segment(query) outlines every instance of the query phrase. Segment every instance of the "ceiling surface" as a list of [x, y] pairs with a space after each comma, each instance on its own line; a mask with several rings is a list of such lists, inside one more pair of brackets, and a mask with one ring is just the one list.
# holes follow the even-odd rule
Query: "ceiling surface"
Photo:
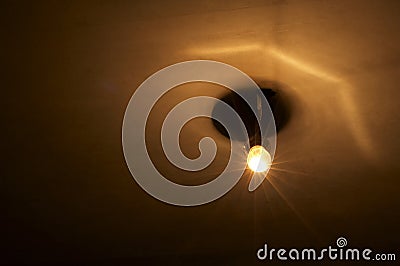
[[[13, 1], [1, 3], [2, 63], [2, 117], [1, 218], [1, 264], [71, 264], [122, 265], [161, 263], [174, 265], [182, 263], [246, 265], [257, 262], [256, 251], [265, 244], [278, 247], [327, 247], [343, 235], [352, 247], [370, 247], [383, 252], [398, 252], [399, 242], [400, 142], [399, 108], [400, 90], [400, 3], [396, 1], [343, 1], [240, 0], [236, 1], [138, 1], [60, 2]], [[122, 151], [121, 130], [125, 109], [136, 88], [151, 74], [171, 64], [196, 59], [216, 60], [236, 67], [252, 77], [261, 87], [274, 87], [289, 107], [289, 120], [279, 132], [273, 168], [260, 188], [253, 192], [248, 191], [248, 171], [233, 189], [219, 200], [197, 207], [177, 207], [157, 201], [138, 186], [127, 168]], [[199, 156], [198, 141], [205, 136], [212, 136], [220, 148], [215, 161], [202, 172], [189, 173], [176, 168], [167, 161], [160, 145], [159, 127], [171, 107], [188, 97], [202, 95], [221, 97], [226, 91], [224, 87], [200, 82], [179, 86], [160, 99], [149, 119], [147, 143], [152, 160], [169, 179], [182, 184], [200, 184], [214, 179], [224, 168], [229, 141], [215, 129], [208, 118], [195, 119], [184, 127], [181, 137], [182, 150], [189, 158]]]

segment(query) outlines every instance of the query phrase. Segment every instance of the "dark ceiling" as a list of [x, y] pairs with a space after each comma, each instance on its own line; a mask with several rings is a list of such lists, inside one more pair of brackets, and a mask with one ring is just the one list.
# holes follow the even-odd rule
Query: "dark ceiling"
[[[111, 265], [188, 264], [248, 265], [257, 262], [256, 251], [265, 243], [277, 247], [324, 247], [334, 244], [338, 237], [345, 236], [352, 247], [369, 247], [382, 252], [399, 254], [400, 130], [399, 122], [400, 76], [400, 3], [396, 1], [343, 1], [240, 0], [236, 1], [105, 1], [98, 2], [80, 1], [9, 1], [1, 3], [2, 97], [2, 133], [0, 265]], [[125, 163], [121, 143], [121, 128], [126, 105], [137, 87], [150, 75], [170, 64], [195, 59], [210, 59], [233, 65], [246, 73], [262, 86], [277, 88], [290, 106], [290, 119], [279, 134], [274, 168], [259, 189], [248, 193], [248, 175], [244, 176], [232, 190], [219, 200], [199, 207], [177, 207], [160, 202], [150, 196], [135, 183]], [[185, 173], [169, 165], [160, 148], [158, 134], [150, 134], [148, 141], [150, 154], [160, 171], [176, 182], [208, 182], [223, 169], [225, 157], [223, 148], [213, 164], [202, 173]], [[225, 89], [216, 85], [193, 83], [178, 87], [161, 99], [147, 131], [156, 132], [167, 111], [180, 101], [194, 95], [222, 96]], [[222, 148], [227, 142], [207, 118], [189, 123], [182, 133], [183, 150], [189, 157], [198, 154], [197, 141], [204, 136], [213, 136]]]

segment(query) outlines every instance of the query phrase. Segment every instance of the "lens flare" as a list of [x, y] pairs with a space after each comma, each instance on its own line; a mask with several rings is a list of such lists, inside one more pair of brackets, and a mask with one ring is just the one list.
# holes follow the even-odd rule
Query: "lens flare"
[[250, 150], [247, 159], [247, 164], [250, 169], [255, 172], [264, 172], [268, 170], [271, 166], [271, 157], [267, 150], [263, 147], [258, 145], [257, 146], [253, 146]]

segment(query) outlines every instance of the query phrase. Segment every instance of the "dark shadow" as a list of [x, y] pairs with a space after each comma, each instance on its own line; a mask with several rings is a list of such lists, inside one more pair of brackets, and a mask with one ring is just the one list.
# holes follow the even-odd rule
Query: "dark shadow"
[[[230, 91], [229, 93], [223, 96], [220, 100], [226, 103], [234, 109], [238, 113], [246, 128], [249, 138], [251, 146], [256, 145], [260, 145], [261, 143], [260, 129], [255, 116], [251, 109], [247, 104], [237, 93]], [[269, 87], [261, 88], [262, 92], [266, 98], [271, 108], [274, 117], [277, 133], [283, 129], [287, 124], [290, 118], [291, 108], [288, 99], [281, 90], [282, 87], [275, 83], [273, 84], [269, 84]], [[222, 124], [212, 118], [214, 127], [223, 135], [229, 139], [229, 136], [227, 131]], [[214, 107], [213, 114], [223, 105], [221, 103], [217, 103]], [[244, 88], [243, 93], [245, 94], [249, 92]], [[244, 141], [246, 140], [239, 139], [239, 141]], [[240, 131], [240, 128], [236, 129]]]

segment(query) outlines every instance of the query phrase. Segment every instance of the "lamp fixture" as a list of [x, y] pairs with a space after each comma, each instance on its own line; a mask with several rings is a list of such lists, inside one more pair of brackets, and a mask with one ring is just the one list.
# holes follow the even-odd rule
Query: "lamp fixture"
[[248, 154], [247, 160], [247, 164], [250, 169], [254, 172], [264, 172], [270, 169], [272, 162], [271, 157], [267, 150], [263, 147], [259, 145], [256, 145], [251, 148]]

